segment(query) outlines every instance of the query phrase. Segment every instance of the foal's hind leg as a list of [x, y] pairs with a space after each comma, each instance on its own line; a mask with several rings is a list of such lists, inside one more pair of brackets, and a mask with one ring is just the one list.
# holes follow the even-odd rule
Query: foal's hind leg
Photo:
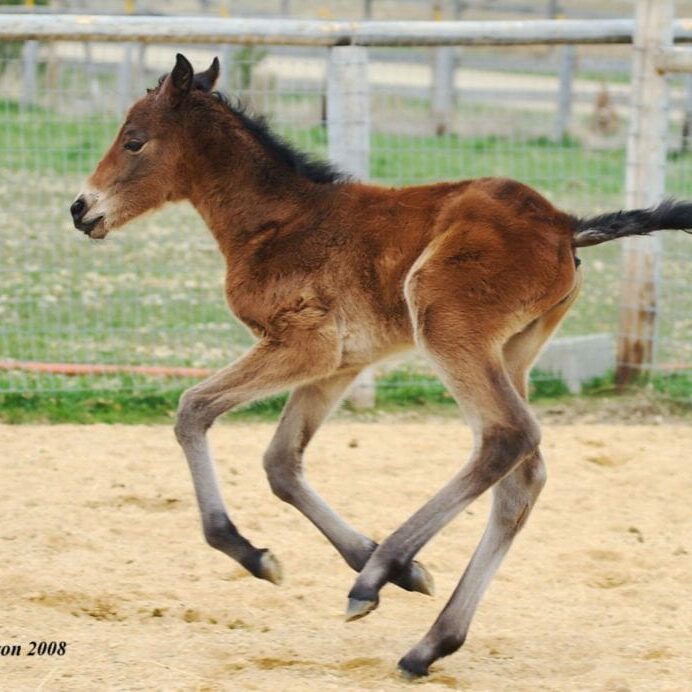
[[412, 676], [427, 675], [429, 665], [439, 658], [453, 653], [463, 645], [474, 613], [486, 589], [509, 549], [515, 536], [524, 524], [545, 482], [545, 466], [538, 450], [507, 476], [496, 484], [493, 490], [493, 504], [488, 525], [470, 562], [447, 604], [423, 639], [399, 661], [399, 667], [406, 674]]
[[[493, 487], [493, 505], [487, 528], [462, 578], [446, 606], [424, 638], [398, 663], [406, 674], [418, 676], [427, 674], [428, 666], [438, 658], [452, 653], [460, 647], [466, 638], [472, 618], [484, 592], [509, 549], [514, 538], [524, 524], [545, 482], [545, 466], [539, 450]], [[521, 396], [526, 399], [528, 371], [543, 344], [554, 330], [576, 297], [578, 286], [567, 298], [510, 340], [503, 349], [508, 373]]]
[[475, 448], [470, 459], [454, 478], [379, 546], [361, 572], [349, 594], [348, 619], [355, 619], [364, 615], [377, 606], [379, 591], [390, 576], [412, 559], [429, 540], [471, 502], [510, 472], [516, 466], [532, 455], [538, 447], [540, 435], [537, 424], [512, 385], [505, 371], [500, 354], [490, 347], [480, 352], [454, 355], [450, 360], [437, 353], [435, 359], [442, 370], [446, 372], [445, 383], [458, 400], [470, 404], [471, 416], [475, 439]]
[[378, 606], [379, 591], [391, 573], [413, 558], [432, 537], [472, 501], [536, 453], [540, 438], [538, 425], [505, 369], [503, 346], [511, 336], [555, 305], [573, 290], [575, 271], [569, 235], [561, 227], [538, 223], [533, 229], [524, 221], [514, 218], [503, 206], [481, 196], [460, 204], [459, 222], [449, 222], [447, 230], [435, 237], [414, 263], [404, 285], [417, 343], [430, 357], [446, 385], [467, 414], [474, 433], [474, 449], [467, 464], [439, 492], [381, 544], [363, 568], [349, 594], [347, 617], [354, 620]]
[[[342, 373], [298, 387], [291, 396], [285, 408], [278, 428], [264, 457], [264, 464], [272, 490], [281, 499], [293, 505], [315, 525], [335, 547], [349, 565], [356, 571], [360, 571], [377, 545], [374, 541], [355, 530], [336, 514], [310, 486], [304, 478], [302, 464], [303, 452], [314, 434], [354, 378], [357, 371]], [[418, 562], [412, 560], [397, 574], [391, 575], [390, 580], [404, 589], [428, 594], [432, 593], [432, 578]]]

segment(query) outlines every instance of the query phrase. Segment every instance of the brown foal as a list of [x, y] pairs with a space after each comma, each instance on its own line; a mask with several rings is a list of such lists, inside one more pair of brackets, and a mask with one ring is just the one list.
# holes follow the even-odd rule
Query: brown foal
[[[277, 583], [281, 578], [279, 564], [268, 550], [255, 548], [232, 524], [222, 498], [205, 434], [217, 417], [245, 402], [289, 389], [293, 390], [263, 462], [272, 489], [279, 498], [294, 505], [320, 530], [359, 575], [349, 595], [348, 619], [357, 619], [376, 607], [380, 589], [388, 580], [407, 590], [432, 593], [432, 577], [413, 557], [445, 525], [484, 491], [494, 488], [492, 512], [485, 533], [455, 591], [427, 634], [399, 663], [404, 672], [423, 676], [432, 662], [460, 648], [483, 593], [539, 495], [545, 479], [538, 424], [527, 405], [527, 374], [534, 360], [577, 296], [580, 282], [574, 248], [665, 228], [691, 228], [692, 204], [666, 202], [655, 208], [578, 219], [558, 210], [534, 190], [512, 180], [491, 178], [390, 189], [353, 182], [327, 165], [315, 162], [272, 135], [262, 120], [252, 118], [212, 91], [220, 67], [215, 59], [208, 71], [195, 75], [189, 62], [179, 54], [173, 71], [132, 107], [115, 141], [70, 209], [76, 226], [92, 238], [104, 238], [110, 230], [168, 201], [189, 200], [205, 220], [227, 262], [226, 296], [230, 309], [258, 338], [248, 354], [187, 391], [181, 398], [175, 431], [191, 470], [206, 540], [258, 577]], [[304, 479], [301, 457], [311, 438], [363, 367], [414, 345], [425, 353], [467, 416], [476, 440], [469, 459], [443, 488], [380, 545], [351, 527], [323, 501]]]

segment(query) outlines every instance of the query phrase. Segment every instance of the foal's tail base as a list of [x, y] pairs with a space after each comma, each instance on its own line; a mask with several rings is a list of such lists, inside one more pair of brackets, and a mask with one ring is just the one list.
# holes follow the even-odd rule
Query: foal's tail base
[[573, 247], [582, 247], [594, 245], [619, 238], [636, 235], [648, 235], [654, 231], [666, 229], [675, 230], [682, 230], [692, 234], [692, 202], [679, 202], [668, 198], [655, 207], [610, 213], [588, 218], [572, 217], [574, 230]]

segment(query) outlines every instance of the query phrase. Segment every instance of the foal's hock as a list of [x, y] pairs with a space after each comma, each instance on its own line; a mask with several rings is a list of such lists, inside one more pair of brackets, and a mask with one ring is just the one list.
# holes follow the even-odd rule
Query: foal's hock
[[[206, 540], [260, 578], [279, 583], [282, 571], [272, 553], [249, 542], [232, 523], [222, 498], [205, 434], [217, 417], [238, 405], [288, 389], [293, 390], [263, 461], [271, 488], [279, 498], [294, 505], [317, 527], [359, 575], [349, 595], [348, 620], [358, 619], [377, 607], [380, 589], [388, 580], [409, 591], [432, 593], [432, 577], [414, 558], [421, 547], [481, 493], [493, 487], [493, 506], [487, 529], [456, 589], [427, 634], [399, 662], [409, 675], [425, 675], [431, 663], [461, 647], [479, 601], [542, 489], [546, 475], [539, 447], [540, 430], [526, 402], [528, 369], [577, 296], [580, 282], [575, 248], [666, 228], [692, 228], [692, 203], [665, 202], [654, 209], [617, 212], [582, 220], [558, 210], [533, 189], [511, 179], [489, 178], [389, 189], [353, 181], [329, 165], [313, 161], [271, 133], [264, 120], [254, 118], [212, 90], [220, 69], [216, 59], [206, 71], [195, 75], [189, 62], [180, 54], [171, 73], [132, 106], [114, 142], [70, 208], [76, 228], [98, 240], [130, 220], [169, 201], [190, 200], [207, 224], [227, 262], [226, 296], [230, 309], [253, 333], [258, 341], [243, 357], [187, 391], [181, 399], [175, 431], [190, 467]], [[443, 488], [380, 545], [345, 523], [305, 481], [301, 457], [312, 436], [361, 370], [377, 360], [415, 346], [427, 356], [468, 417], [476, 441], [469, 459]]]

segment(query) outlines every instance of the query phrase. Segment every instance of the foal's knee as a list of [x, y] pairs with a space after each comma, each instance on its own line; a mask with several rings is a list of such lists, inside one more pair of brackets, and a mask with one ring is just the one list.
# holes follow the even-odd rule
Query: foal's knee
[[535, 450], [537, 452], [524, 462], [520, 468], [521, 479], [525, 486], [528, 494], [535, 500], [545, 486], [547, 479], [547, 473], [546, 466], [539, 450]]
[[294, 454], [288, 449], [270, 446], [263, 456], [263, 464], [271, 490], [281, 500], [288, 503], [293, 503], [295, 496], [295, 492], [298, 485], [297, 478], [299, 471], [293, 458]]
[[208, 416], [206, 413], [202, 402], [192, 390], [185, 391], [180, 399], [177, 411], [174, 429], [176, 437], [179, 443], [182, 444], [194, 435], [205, 432], [210, 426], [213, 421], [208, 420]]

